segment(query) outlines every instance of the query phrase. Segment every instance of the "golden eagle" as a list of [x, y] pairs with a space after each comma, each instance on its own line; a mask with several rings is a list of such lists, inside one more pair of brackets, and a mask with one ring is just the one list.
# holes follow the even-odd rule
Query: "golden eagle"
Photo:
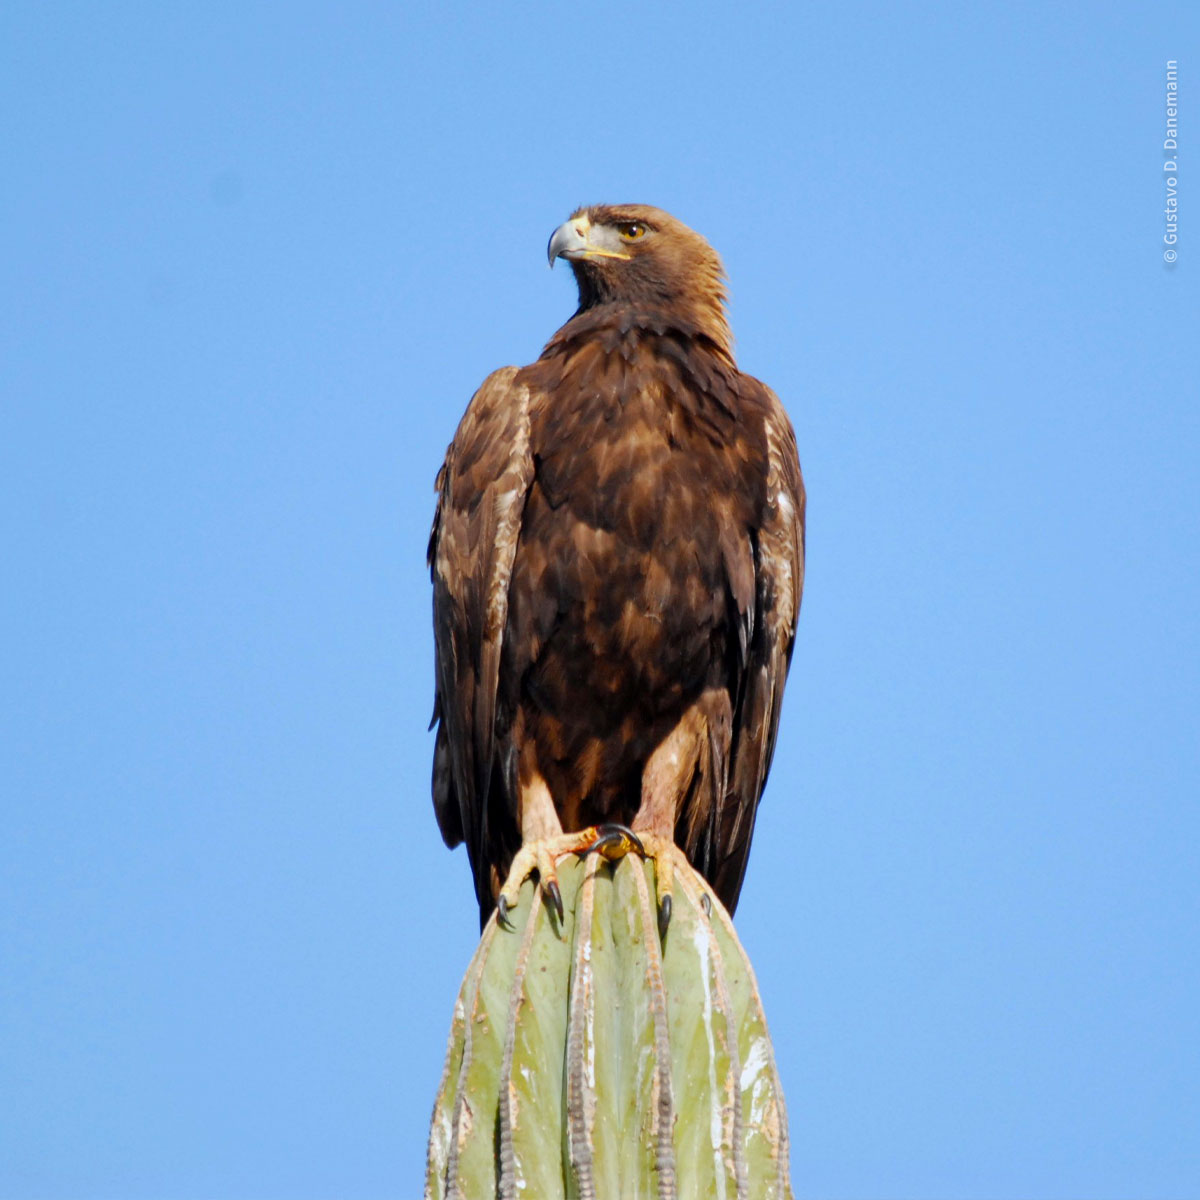
[[[774, 392], [734, 364], [720, 258], [703, 238], [664, 211], [640, 205], [582, 207], [552, 234], [547, 254], [570, 261], [579, 288], [579, 308], [531, 365], [495, 371], [471, 399], [437, 478], [438, 500], [429, 547], [436, 645], [434, 808], [447, 845], [467, 844], [482, 924], [498, 903], [503, 917], [533, 868], [561, 914], [555, 859], [618, 842], [653, 856], [674, 839], [732, 913], [741, 888], [758, 804], [771, 761], [803, 584], [805, 496], [792, 427]], [[670, 874], [659, 860], [660, 921], [670, 920]]]

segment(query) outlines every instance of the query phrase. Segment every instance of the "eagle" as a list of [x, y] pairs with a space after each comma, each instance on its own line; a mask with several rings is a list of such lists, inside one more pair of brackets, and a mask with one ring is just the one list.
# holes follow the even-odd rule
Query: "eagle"
[[721, 260], [705, 239], [669, 214], [645, 204], [580, 207], [549, 239], [548, 258], [568, 261], [578, 283], [579, 307], [531, 365], [496, 369], [471, 398], [436, 480], [437, 504], [429, 546], [435, 640], [433, 805], [446, 845], [466, 843], [483, 927], [495, 907], [504, 921], [533, 872], [562, 918], [555, 863], [568, 854], [637, 852], [656, 860], [660, 928], [665, 935], [671, 904], [670, 845], [680, 848], [732, 914], [742, 885], [758, 806], [773, 755], [803, 586], [805, 494], [792, 425], [774, 392], [735, 363]]

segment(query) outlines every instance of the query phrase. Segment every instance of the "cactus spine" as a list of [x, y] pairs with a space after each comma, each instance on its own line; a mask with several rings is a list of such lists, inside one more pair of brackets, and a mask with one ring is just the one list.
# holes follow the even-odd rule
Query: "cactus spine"
[[657, 933], [653, 867], [631, 854], [612, 865], [599, 856], [561, 861], [558, 874], [566, 911], [561, 929], [534, 883], [526, 882], [509, 930], [488, 922], [456, 1002], [444, 1073], [431, 1122], [425, 1200], [674, 1200], [689, 1196], [725, 1200], [790, 1200], [786, 1111], [753, 972], [725, 911], [683, 856], [675, 852], [674, 911], [665, 941]]

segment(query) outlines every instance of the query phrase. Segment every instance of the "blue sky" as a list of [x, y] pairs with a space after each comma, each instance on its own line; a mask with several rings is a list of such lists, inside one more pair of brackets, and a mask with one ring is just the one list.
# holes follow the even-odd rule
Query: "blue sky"
[[[432, 660], [425, 550], [436, 467], [473, 388], [497, 365], [528, 362], [574, 308], [570, 274], [545, 267], [547, 236], [578, 202], [640, 200], [667, 208], [707, 235], [726, 259], [740, 364], [771, 383], [790, 408], [809, 488], [809, 574], [792, 677], [737, 924], [758, 971], [789, 1101], [796, 1193], [825, 1200], [1163, 1200], [1200, 1195], [1200, 818], [1200, 483], [1200, 216], [1194, 216], [1198, 10], [1134, 5], [683, 6], [7, 5], [0, 15], [4, 258], [0, 321], [4, 835], [0, 842], [0, 1196], [5, 1200], [361, 1200], [415, 1196], [454, 994], [477, 932], [465, 856], [443, 850], [428, 799]], [[1182, 73], [1179, 262], [1163, 265], [1165, 62]]]

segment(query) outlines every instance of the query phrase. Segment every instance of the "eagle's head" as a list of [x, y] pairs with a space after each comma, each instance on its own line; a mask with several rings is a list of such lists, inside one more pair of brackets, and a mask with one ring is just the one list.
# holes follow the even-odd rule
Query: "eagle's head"
[[650, 205], [592, 205], [579, 209], [553, 233], [547, 249], [551, 267], [559, 256], [569, 261], [578, 283], [581, 312], [606, 304], [625, 304], [641, 310], [678, 314], [728, 352], [731, 340], [725, 312], [724, 268], [718, 255], [703, 237], [667, 213]]

